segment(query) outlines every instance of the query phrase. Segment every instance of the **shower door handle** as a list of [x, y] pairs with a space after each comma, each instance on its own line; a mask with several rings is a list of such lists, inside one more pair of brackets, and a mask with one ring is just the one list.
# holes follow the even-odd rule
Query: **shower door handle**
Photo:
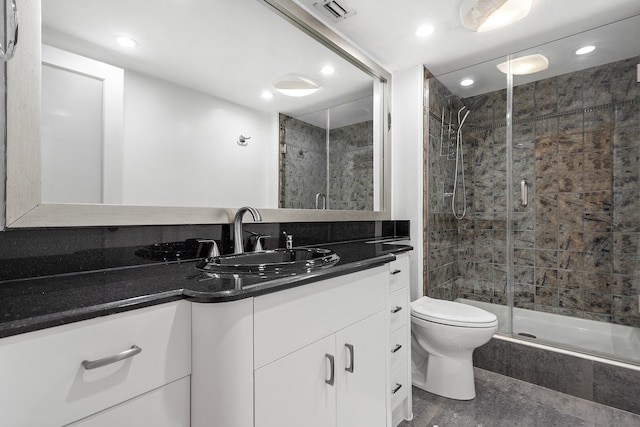
[[528, 184], [526, 179], [522, 179], [520, 184], [521, 188], [521, 206], [523, 207], [527, 207], [528, 205]]

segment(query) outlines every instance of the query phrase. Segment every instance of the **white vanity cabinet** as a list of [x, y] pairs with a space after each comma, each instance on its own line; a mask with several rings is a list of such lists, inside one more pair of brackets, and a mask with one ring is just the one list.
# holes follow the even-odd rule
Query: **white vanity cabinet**
[[[81, 420], [77, 425], [88, 426], [136, 425], [173, 426], [189, 426], [189, 380], [191, 361], [191, 304], [184, 300], [159, 305], [55, 327], [0, 339], [0, 425], [16, 427], [29, 426], [61, 426]], [[126, 352], [131, 356], [117, 361], [112, 356]], [[88, 363], [102, 360], [107, 364], [95, 367]], [[165, 405], [167, 397], [172, 400], [170, 405]], [[160, 424], [153, 420], [166, 420]]]
[[412, 410], [410, 333], [411, 329], [409, 304], [410, 298], [409, 253], [397, 254], [397, 259], [389, 264], [390, 277], [389, 288], [388, 308], [387, 312], [389, 337], [388, 344], [388, 358], [389, 384], [388, 404], [390, 409], [388, 414], [390, 426], [396, 426], [403, 420], [412, 418]]
[[378, 313], [337, 332], [302, 348], [255, 371], [255, 427], [286, 426], [328, 427], [333, 426], [385, 426], [385, 372], [384, 341], [379, 332], [384, 329], [384, 313]]
[[[408, 257], [394, 263], [281, 291], [233, 302], [212, 304], [193, 303], [192, 422], [192, 426], [231, 425], [235, 427], [315, 426], [322, 427], [350, 427], [354, 426], [385, 427], [411, 416], [411, 400], [408, 358], [409, 354], [408, 328]], [[400, 304], [403, 310], [392, 312]], [[403, 385], [394, 393], [398, 383]], [[399, 344], [402, 349], [392, 351]]]
[[320, 427], [366, 425], [373, 427], [386, 425], [385, 382], [385, 291], [388, 286], [388, 270], [385, 266], [352, 274], [279, 293], [270, 294], [255, 299], [254, 315], [255, 331], [255, 427], [288, 426], [316, 426]]

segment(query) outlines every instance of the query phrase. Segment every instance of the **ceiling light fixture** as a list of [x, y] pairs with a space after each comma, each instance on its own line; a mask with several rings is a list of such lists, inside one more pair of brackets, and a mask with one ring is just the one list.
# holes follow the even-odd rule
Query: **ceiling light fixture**
[[435, 32], [435, 28], [431, 25], [422, 25], [417, 29], [415, 33], [417, 37], [422, 38], [427, 37], [431, 35]]
[[474, 80], [469, 78], [465, 78], [467, 79], [463, 79], [460, 83], [461, 86], [465, 87], [470, 86], [474, 84]]
[[482, 32], [494, 30], [511, 24], [527, 16], [531, 9], [533, 0], [463, 0], [460, 9], [460, 17], [465, 27], [475, 32]]
[[584, 55], [593, 52], [596, 48], [595, 46], [591, 45], [587, 46], [585, 46], [575, 51], [576, 55]]
[[325, 75], [329, 75], [334, 73], [335, 72], [335, 68], [333, 66], [327, 65], [321, 69], [321, 73]]
[[285, 95], [295, 97], [301, 97], [310, 95], [316, 92], [321, 86], [306, 78], [293, 74], [289, 74], [276, 79], [273, 83], [273, 87], [279, 92]]
[[545, 70], [549, 67], [549, 61], [543, 54], [532, 54], [498, 64], [497, 67], [500, 71], [506, 74], [509, 73], [509, 67], [512, 75], [524, 75], [536, 73]]
[[119, 35], [114, 35], [113, 37], [116, 43], [123, 47], [130, 48], [132, 48], [138, 46], [138, 42], [132, 38], [127, 36]]

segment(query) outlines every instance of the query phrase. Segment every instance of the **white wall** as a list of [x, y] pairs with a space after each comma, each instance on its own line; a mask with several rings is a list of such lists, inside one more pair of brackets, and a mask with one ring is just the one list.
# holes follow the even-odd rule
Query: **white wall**
[[411, 242], [414, 248], [411, 258], [411, 301], [423, 296], [423, 232], [422, 228], [423, 190], [423, 66], [418, 66], [393, 74], [392, 111], [392, 219], [399, 220], [409, 219], [411, 223]]
[[[228, 207], [238, 207], [248, 204], [260, 208], [277, 208], [278, 162], [278, 144], [277, 115], [253, 110], [163, 81], [130, 71], [125, 71], [124, 128], [123, 204]], [[245, 146], [237, 145], [240, 134], [252, 137]]]

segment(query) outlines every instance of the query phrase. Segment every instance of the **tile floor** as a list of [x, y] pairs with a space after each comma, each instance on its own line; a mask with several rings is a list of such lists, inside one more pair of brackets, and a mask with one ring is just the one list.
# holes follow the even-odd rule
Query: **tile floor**
[[413, 387], [413, 403], [414, 417], [411, 422], [402, 422], [401, 427], [495, 427], [499, 426], [510, 427], [567, 427], [582, 426], [605, 427], [640, 427], [640, 415], [630, 413], [558, 392], [485, 370], [475, 368], [476, 388], [477, 397], [471, 401], [457, 401], [444, 398]]

